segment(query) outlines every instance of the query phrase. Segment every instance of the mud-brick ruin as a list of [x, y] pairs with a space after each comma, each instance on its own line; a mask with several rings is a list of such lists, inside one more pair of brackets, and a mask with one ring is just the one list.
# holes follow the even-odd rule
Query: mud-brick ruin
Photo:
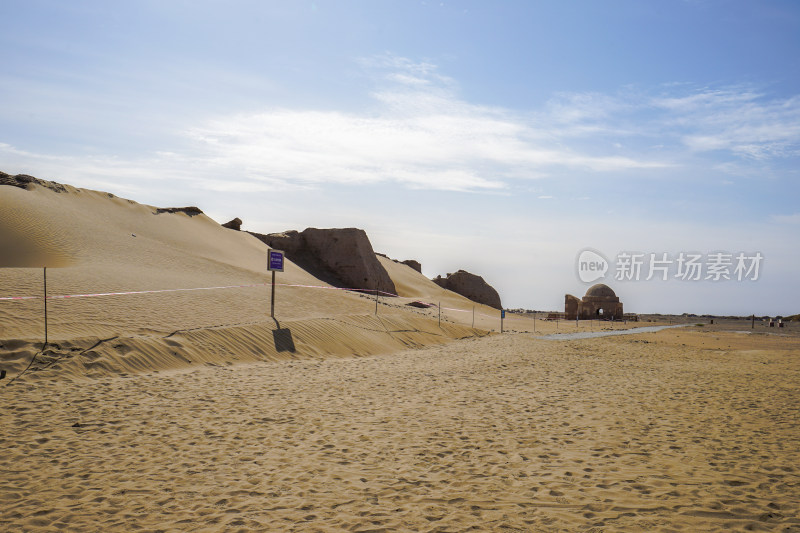
[[583, 319], [607, 319], [619, 320], [623, 319], [623, 305], [612, 289], [604, 284], [596, 284], [588, 289], [584, 297], [581, 299], [569, 294], [565, 295], [565, 318], [568, 320]]

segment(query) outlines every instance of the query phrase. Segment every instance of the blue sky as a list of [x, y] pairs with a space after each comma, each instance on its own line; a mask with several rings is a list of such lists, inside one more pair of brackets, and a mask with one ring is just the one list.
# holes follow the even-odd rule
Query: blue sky
[[630, 2], [198, 1], [67, 2], [3, 0], [0, 4], [0, 169], [102, 190], [160, 206], [195, 204], [221, 223], [238, 215], [252, 231], [354, 226], [366, 229], [376, 249], [398, 259], [417, 258], [429, 277], [463, 268], [481, 274], [498, 289], [507, 307], [561, 309], [565, 292], [581, 295], [587, 287], [576, 275], [575, 260], [582, 248], [594, 248], [612, 261], [618, 253], [759, 252], [764, 256], [758, 281], [622, 281], [606, 278], [632, 312], [794, 314], [800, 287], [796, 266], [800, 260], [800, 6], [795, 2], [684, 1]]

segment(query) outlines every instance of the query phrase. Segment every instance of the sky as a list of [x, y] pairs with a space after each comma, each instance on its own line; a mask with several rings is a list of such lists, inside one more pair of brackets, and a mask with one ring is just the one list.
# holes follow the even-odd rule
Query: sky
[[[622, 1], [290, 1], [198, 0], [118, 1], [2, 0], [0, 8], [0, 170], [103, 191], [155, 206], [197, 205], [221, 224], [238, 216], [247, 230], [265, 233], [310, 227], [358, 227], [366, 230], [376, 251], [397, 259], [417, 259], [428, 277], [464, 269], [482, 276], [499, 291], [504, 307], [560, 311], [566, 292], [580, 296], [595, 282], [614, 288], [628, 312], [782, 315], [799, 313], [800, 275], [800, 4], [793, 1], [666, 0], [659, 2]], [[605, 276], [595, 279], [578, 258], [587, 249], [605, 262]], [[699, 271], [684, 269], [691, 256]]]

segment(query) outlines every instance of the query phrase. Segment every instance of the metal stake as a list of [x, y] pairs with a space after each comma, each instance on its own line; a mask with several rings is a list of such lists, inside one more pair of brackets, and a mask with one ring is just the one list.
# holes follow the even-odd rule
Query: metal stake
[[271, 297], [271, 317], [274, 318], [275, 298], [276, 275], [276, 271], [273, 270], [272, 273]]
[[46, 267], [43, 267], [44, 287], [44, 317], [45, 335], [45, 339], [43, 349], [48, 343], [48, 327], [47, 304], [47, 286]]

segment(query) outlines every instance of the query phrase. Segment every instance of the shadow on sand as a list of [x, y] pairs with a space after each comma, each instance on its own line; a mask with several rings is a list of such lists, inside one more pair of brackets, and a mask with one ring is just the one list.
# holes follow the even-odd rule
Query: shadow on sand
[[289, 352], [294, 353], [296, 350], [290, 328], [281, 328], [278, 320], [273, 318], [277, 328], [272, 331], [275, 348], [277, 352]]

